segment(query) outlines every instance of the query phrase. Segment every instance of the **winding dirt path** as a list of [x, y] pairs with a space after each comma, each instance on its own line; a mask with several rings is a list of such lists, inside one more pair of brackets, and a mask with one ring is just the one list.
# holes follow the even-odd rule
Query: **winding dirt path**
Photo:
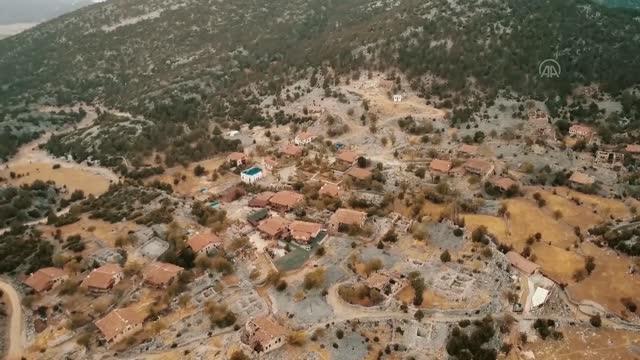
[[18, 360], [22, 358], [23, 352], [26, 342], [26, 336], [20, 296], [10, 283], [5, 282], [4, 280], [0, 279], [0, 289], [3, 293], [4, 300], [8, 307], [9, 325], [8, 333], [9, 335], [9, 340], [6, 360]]

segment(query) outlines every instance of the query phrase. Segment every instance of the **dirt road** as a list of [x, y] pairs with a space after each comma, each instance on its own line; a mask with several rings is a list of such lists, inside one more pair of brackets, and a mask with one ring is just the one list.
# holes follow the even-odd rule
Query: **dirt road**
[[0, 291], [2, 291], [4, 300], [8, 307], [7, 311], [10, 318], [8, 331], [9, 337], [8, 350], [6, 360], [16, 360], [21, 359], [26, 341], [26, 337], [20, 296], [10, 283], [5, 282], [4, 280], [0, 279]]

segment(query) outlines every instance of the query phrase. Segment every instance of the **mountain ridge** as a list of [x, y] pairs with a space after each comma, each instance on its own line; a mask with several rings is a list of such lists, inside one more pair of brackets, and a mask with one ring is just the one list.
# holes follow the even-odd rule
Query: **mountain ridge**
[[[216, 119], [234, 117], [247, 122], [254, 121], [261, 109], [245, 110], [257, 106], [257, 97], [269, 94], [279, 97], [281, 89], [295, 80], [317, 76], [327, 88], [340, 78], [368, 69], [402, 71], [422, 94], [445, 100], [454, 113], [478, 108], [483, 101], [491, 101], [501, 89], [542, 100], [560, 101], [577, 86], [596, 84], [613, 95], [640, 83], [640, 58], [632, 56], [640, 45], [640, 13], [607, 8], [584, 0], [550, 0], [534, 3], [518, 0], [503, 2], [479, 0], [464, 4], [453, 1], [386, 0], [373, 3], [364, 0], [334, 1], [304, 0], [246, 1], [238, 2], [205, 0], [145, 1], [115, 0], [81, 9], [0, 42], [0, 118], [15, 119], [16, 110], [37, 103], [69, 104], [79, 102], [98, 102], [136, 114], [158, 117], [158, 107], [188, 101], [191, 115]], [[560, 79], [544, 79], [537, 74], [540, 61], [556, 57], [563, 69]]]

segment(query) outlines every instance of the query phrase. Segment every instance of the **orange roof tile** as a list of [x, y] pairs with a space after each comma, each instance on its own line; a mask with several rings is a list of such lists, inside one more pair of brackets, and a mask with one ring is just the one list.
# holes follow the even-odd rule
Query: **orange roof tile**
[[146, 282], [153, 285], [158, 286], [165, 286], [183, 270], [183, 268], [169, 263], [159, 262], [155, 262], [146, 266], [143, 272], [143, 276]]
[[469, 171], [476, 172], [484, 174], [488, 172], [492, 169], [493, 165], [489, 162], [481, 159], [471, 159], [467, 161], [466, 161], [464, 165], [464, 168]]
[[574, 133], [583, 136], [589, 136], [593, 134], [593, 129], [590, 127], [586, 125], [579, 124], [575, 124], [570, 127], [569, 131], [570, 133]]
[[470, 155], [474, 155], [477, 154], [478, 150], [478, 146], [466, 144], [462, 144], [460, 147], [459, 151], [466, 154]]
[[269, 203], [273, 205], [285, 207], [292, 208], [304, 201], [304, 196], [296, 192], [285, 190], [284, 191], [280, 191], [275, 194], [269, 199]]
[[351, 168], [347, 171], [347, 175], [349, 175], [357, 179], [361, 180], [365, 180], [371, 177], [373, 175], [372, 174], [371, 170], [355, 166]]
[[89, 275], [84, 279], [81, 285], [82, 287], [100, 289], [107, 289], [113, 285], [117, 276], [122, 273], [122, 268], [117, 264], [106, 264], [102, 266], [91, 271]]
[[242, 161], [246, 159], [247, 157], [244, 153], [238, 152], [233, 152], [228, 155], [228, 159], [230, 160], [237, 161]]
[[316, 137], [316, 135], [310, 132], [306, 131], [299, 133], [296, 137], [296, 139], [303, 140], [307, 140], [312, 139]]
[[338, 185], [330, 183], [326, 183], [320, 188], [319, 193], [321, 195], [325, 195], [333, 197], [339, 197], [340, 192], [340, 188]]
[[50, 287], [52, 282], [56, 279], [66, 277], [67, 275], [62, 269], [51, 267], [46, 267], [38, 270], [27, 278], [24, 283], [32, 288], [38, 292], [47, 291]]
[[437, 159], [433, 159], [430, 164], [430, 169], [433, 171], [444, 173], [448, 173], [451, 169], [453, 164], [449, 161]]
[[289, 226], [289, 230], [291, 235], [295, 240], [307, 242], [313, 237], [317, 236], [322, 228], [321, 224], [309, 222], [301, 221], [293, 221]]
[[523, 257], [515, 251], [509, 251], [506, 256], [511, 265], [515, 267], [524, 273], [530, 275], [540, 268], [540, 266], [530, 261]]
[[569, 179], [569, 181], [579, 184], [584, 185], [590, 185], [594, 183], [595, 179], [592, 177], [586, 174], [581, 172], [575, 171], [573, 173]]
[[334, 213], [331, 218], [331, 222], [340, 224], [351, 225], [360, 225], [367, 219], [367, 214], [363, 212], [355, 210], [349, 209], [341, 208]]
[[351, 150], [343, 150], [338, 153], [336, 157], [337, 159], [350, 164], [354, 163], [360, 156], [355, 152]]
[[630, 144], [626, 146], [625, 151], [631, 153], [640, 153], [640, 145], [636, 144]]
[[205, 231], [194, 236], [189, 239], [188, 244], [191, 249], [195, 252], [199, 252], [206, 247], [211, 244], [215, 244], [217, 246], [222, 244], [222, 240], [215, 234], [210, 231]]
[[283, 146], [282, 146], [280, 150], [283, 154], [296, 157], [302, 155], [303, 151], [299, 146], [292, 144], [287, 144]]
[[288, 222], [287, 220], [280, 217], [272, 217], [261, 221], [258, 226], [258, 230], [262, 231], [270, 236], [276, 236], [282, 233], [287, 228]]
[[277, 323], [272, 317], [268, 316], [264, 316], [262, 317], [258, 317], [250, 320], [251, 325], [257, 329], [252, 337], [253, 340], [258, 342], [262, 344], [267, 344], [273, 339], [278, 337], [285, 336], [287, 332], [286, 328]]
[[501, 177], [497, 179], [496, 179], [492, 182], [495, 186], [505, 191], [511, 188], [513, 186], [518, 184], [513, 180], [509, 178], [505, 177]]
[[104, 317], [96, 321], [95, 324], [101, 332], [106, 340], [110, 341], [115, 338], [120, 334], [126, 332], [127, 326], [135, 326], [143, 323], [146, 316], [132, 307], [117, 309], [112, 311]]

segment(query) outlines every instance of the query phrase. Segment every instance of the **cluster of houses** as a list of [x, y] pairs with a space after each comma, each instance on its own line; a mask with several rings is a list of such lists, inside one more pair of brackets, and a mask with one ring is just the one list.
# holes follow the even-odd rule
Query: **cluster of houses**
[[[327, 232], [334, 233], [364, 226], [368, 217], [367, 213], [353, 209], [339, 208], [331, 215], [326, 223], [297, 220], [286, 214], [304, 205], [305, 196], [293, 190], [262, 191], [248, 200], [248, 206], [254, 209], [246, 219], [264, 239], [278, 247], [278, 240], [289, 239], [307, 248]], [[495, 163], [479, 156], [479, 146], [462, 143], [454, 154], [462, 163], [456, 167], [451, 159], [435, 158], [428, 164], [431, 177], [458, 175], [474, 175], [503, 192], [510, 191], [520, 184], [510, 176], [504, 176], [497, 173]], [[148, 314], [134, 305], [113, 310], [94, 322], [107, 344], [116, 343], [142, 329]], [[242, 331], [241, 341], [256, 352], [268, 352], [282, 346], [286, 341], [287, 329], [272, 316], [260, 316], [247, 321]], [[81, 282], [80, 286], [95, 294], [109, 292], [125, 278], [123, 269], [119, 264], [107, 263], [90, 271]], [[156, 261], [146, 265], [141, 273], [144, 285], [156, 289], [165, 289], [176, 281], [185, 269], [173, 264]], [[249, 159], [245, 153], [233, 152], [227, 156], [227, 161], [232, 167], [245, 168], [239, 173], [242, 183], [254, 184], [261, 180], [267, 171], [271, 171], [279, 164], [272, 158], [265, 158], [262, 164], [248, 167]], [[391, 298], [409, 283], [408, 279], [397, 273], [381, 269], [362, 280], [370, 288], [374, 289]], [[50, 291], [69, 279], [69, 275], [62, 269], [49, 267], [36, 271], [24, 280], [24, 284], [39, 293]], [[372, 170], [361, 164], [361, 155], [350, 149], [341, 149], [335, 156], [337, 166], [344, 170], [344, 174], [357, 180], [366, 180], [372, 177]], [[221, 249], [224, 243], [222, 238], [210, 231], [202, 231], [189, 238], [186, 245], [196, 254], [208, 254]], [[530, 112], [528, 125], [536, 135], [555, 140], [555, 130], [544, 112]], [[304, 153], [304, 147], [317, 137], [308, 131], [297, 134], [292, 143], [285, 144], [279, 150], [282, 155], [288, 157], [301, 157]], [[512, 251], [506, 254], [507, 261], [523, 276], [532, 277], [540, 271], [541, 267]], [[625, 153], [634, 157], [640, 154], [640, 145], [628, 145], [624, 152], [600, 151], [596, 154], [597, 162], [611, 164], [622, 163]], [[591, 142], [597, 133], [588, 126], [577, 124], [570, 127], [568, 135]], [[572, 184], [592, 186], [596, 181], [594, 177], [580, 171], [573, 171], [569, 179]], [[320, 187], [319, 195], [339, 199], [343, 192], [339, 185], [327, 182]], [[542, 285], [534, 288], [531, 302], [534, 308], [545, 302], [551, 289]], [[227, 190], [221, 199], [230, 202], [245, 194], [244, 190], [236, 186]], [[402, 98], [394, 96], [394, 101], [400, 102]]]
[[[247, 205], [260, 209], [249, 214], [247, 220], [267, 239], [279, 239], [290, 238], [303, 246], [307, 246], [322, 233], [327, 230], [335, 233], [339, 230], [340, 225], [363, 226], [367, 217], [367, 213], [349, 209], [338, 209], [331, 217], [327, 225], [313, 222], [287, 219], [283, 215], [304, 203], [304, 196], [296, 192], [288, 190], [276, 192], [267, 191], [257, 194]], [[340, 188], [332, 184], [325, 184], [320, 191], [320, 195], [331, 196], [339, 196]], [[271, 217], [269, 209], [278, 214]]]
[[466, 144], [462, 144], [456, 151], [456, 156], [464, 161], [460, 167], [454, 167], [453, 161], [448, 159], [441, 159], [437, 158], [432, 160], [429, 165], [429, 170], [432, 178], [444, 176], [450, 176], [471, 175], [478, 176], [482, 182], [489, 181], [498, 184], [501, 189], [507, 181], [499, 177], [495, 178], [496, 172], [496, 168], [495, 164], [488, 160], [478, 157], [478, 146]]
[[[116, 343], [140, 330], [148, 314], [134, 306], [116, 309], [94, 322], [106, 343], [111, 344]], [[108, 263], [91, 271], [82, 281], [80, 286], [92, 293], [98, 294], [108, 292], [124, 279], [124, 273], [120, 265]], [[172, 284], [184, 269], [172, 264], [160, 262], [152, 262], [145, 267], [142, 272], [145, 285], [159, 289], [164, 289]], [[39, 294], [50, 291], [69, 279], [69, 275], [62, 269], [51, 267], [39, 269], [22, 282]]]

